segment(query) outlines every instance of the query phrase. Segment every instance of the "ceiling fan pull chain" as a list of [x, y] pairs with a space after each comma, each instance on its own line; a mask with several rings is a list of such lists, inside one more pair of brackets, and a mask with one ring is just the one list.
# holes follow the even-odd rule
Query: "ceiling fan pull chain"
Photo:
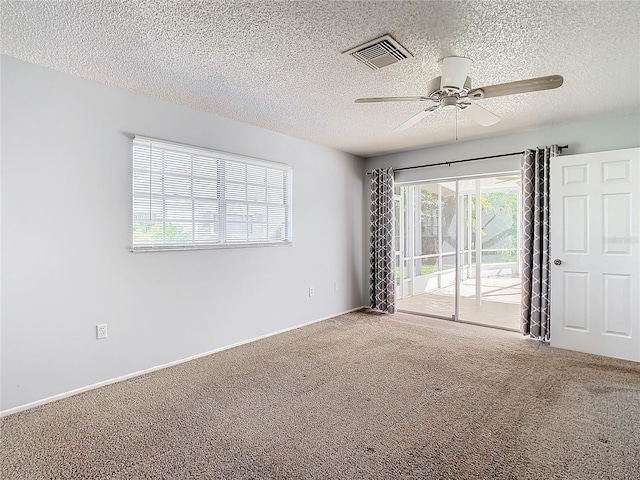
[[458, 109], [456, 106], [455, 111], [455, 141], [458, 141]]

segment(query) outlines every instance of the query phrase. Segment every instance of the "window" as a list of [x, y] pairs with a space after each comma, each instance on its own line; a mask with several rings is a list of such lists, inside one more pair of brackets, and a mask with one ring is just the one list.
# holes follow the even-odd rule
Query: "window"
[[210, 248], [249, 245], [291, 244], [291, 203], [292, 169], [287, 165], [231, 154], [177, 144], [136, 136], [133, 141], [133, 251]]

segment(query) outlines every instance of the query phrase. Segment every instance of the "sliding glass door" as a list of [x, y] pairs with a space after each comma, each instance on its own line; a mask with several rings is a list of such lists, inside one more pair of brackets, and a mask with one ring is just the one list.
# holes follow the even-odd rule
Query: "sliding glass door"
[[506, 328], [519, 329], [521, 291], [520, 262], [520, 174], [459, 181], [460, 203], [465, 221], [462, 227], [461, 264], [459, 279], [459, 305], [458, 316], [460, 320]]
[[403, 281], [399, 283], [398, 298], [403, 299], [398, 303], [401, 309], [452, 319], [455, 315], [455, 285], [457, 209], [456, 194], [456, 181], [397, 187], [396, 194], [400, 198], [403, 227], [401, 249], [397, 258], [402, 260], [398, 264]]
[[396, 256], [399, 309], [432, 316], [513, 329], [517, 329], [519, 325], [520, 297], [520, 174], [477, 178], [466, 178], [401, 186], [396, 186], [396, 226]]

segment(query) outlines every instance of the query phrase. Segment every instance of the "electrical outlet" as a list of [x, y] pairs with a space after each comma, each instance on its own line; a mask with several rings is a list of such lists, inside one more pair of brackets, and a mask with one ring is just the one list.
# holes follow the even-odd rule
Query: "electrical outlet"
[[315, 287], [309, 287], [309, 297], [313, 297], [315, 293], [314, 288]]
[[334, 290], [335, 292], [339, 291], [338, 282], [334, 282]]
[[97, 325], [96, 326], [96, 338], [99, 339], [106, 339], [107, 337], [107, 324], [99, 324]]

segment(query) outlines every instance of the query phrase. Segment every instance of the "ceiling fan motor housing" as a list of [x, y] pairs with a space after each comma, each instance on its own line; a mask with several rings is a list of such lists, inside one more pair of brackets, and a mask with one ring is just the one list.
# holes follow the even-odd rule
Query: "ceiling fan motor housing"
[[458, 89], [449, 88], [441, 89], [441, 77], [436, 77], [429, 81], [427, 91], [429, 97], [436, 101], [440, 101], [442, 98], [447, 97], [455, 93], [460, 97], [468, 96], [466, 95], [471, 89], [471, 77], [466, 77], [464, 84], [462, 88]]

